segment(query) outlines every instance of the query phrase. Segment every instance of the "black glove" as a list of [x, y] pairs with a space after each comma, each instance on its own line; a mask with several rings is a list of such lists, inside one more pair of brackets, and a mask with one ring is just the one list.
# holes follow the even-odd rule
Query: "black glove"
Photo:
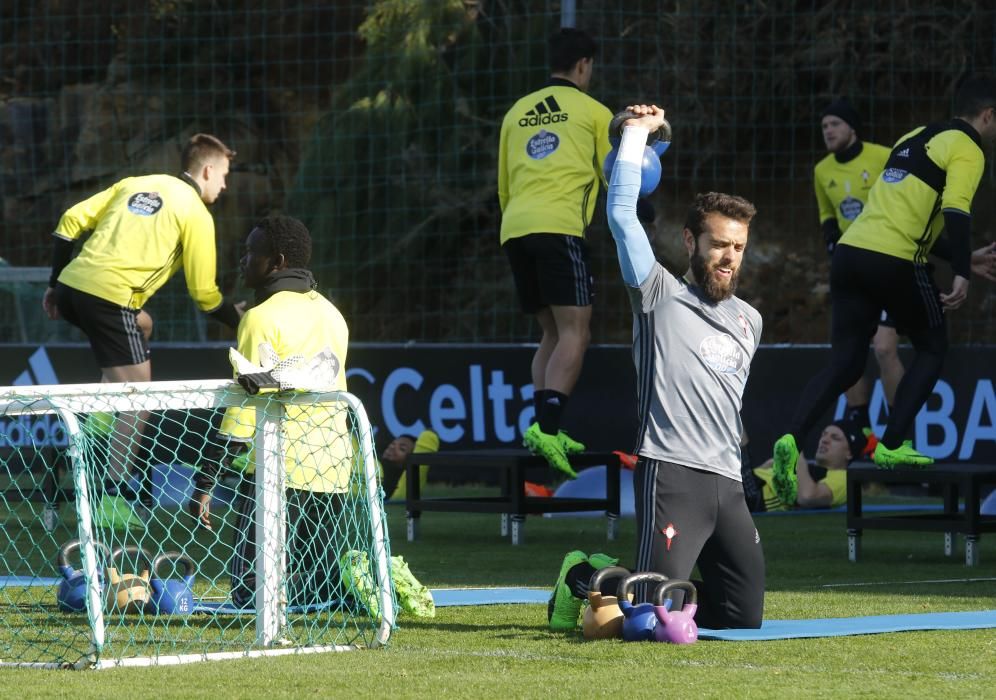
[[274, 378], [270, 372], [255, 373], [242, 375], [238, 375], [236, 379], [238, 383], [248, 394], [253, 395], [257, 394], [263, 389], [280, 389], [279, 382]]

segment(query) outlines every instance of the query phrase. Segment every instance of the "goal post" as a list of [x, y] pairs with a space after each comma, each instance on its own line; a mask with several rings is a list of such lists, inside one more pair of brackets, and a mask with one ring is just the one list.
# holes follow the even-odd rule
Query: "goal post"
[[[0, 388], [0, 513], [6, 547], [0, 548], [0, 665], [89, 668], [183, 663], [201, 660], [353, 649], [387, 644], [394, 626], [397, 607], [390, 572], [390, 546], [371, 428], [361, 401], [347, 392], [286, 391], [249, 395], [230, 380], [67, 385]], [[116, 462], [126, 481], [107, 481]], [[233, 420], [239, 429], [226, 434], [221, 425]]]

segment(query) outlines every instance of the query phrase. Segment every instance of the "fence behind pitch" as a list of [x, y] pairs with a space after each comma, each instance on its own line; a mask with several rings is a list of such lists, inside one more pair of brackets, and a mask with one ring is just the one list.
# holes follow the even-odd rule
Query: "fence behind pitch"
[[[0, 188], [3, 203], [4, 257], [15, 267], [49, 265], [49, 235], [65, 208], [128, 174], [177, 171], [182, 140], [197, 130], [216, 133], [240, 152], [226, 192], [216, 206], [221, 286], [235, 290], [240, 246], [255, 219], [274, 209], [303, 218], [316, 236], [315, 267], [321, 287], [342, 307], [357, 341], [534, 341], [536, 331], [517, 309], [507, 265], [497, 246], [496, 152], [500, 119], [514, 100], [547, 80], [545, 37], [562, 22], [561, 7], [576, 6], [575, 24], [591, 31], [601, 43], [591, 93], [614, 110], [637, 100], [662, 101], [674, 126], [674, 145], [664, 158], [664, 179], [653, 199], [660, 215], [659, 253], [673, 268], [683, 267], [679, 228], [692, 192], [727, 190], [753, 198], [759, 210], [740, 289], [765, 315], [765, 342], [823, 342], [828, 338], [827, 268], [811, 184], [813, 164], [825, 154], [818, 126], [819, 112], [834, 96], [848, 95], [863, 115], [865, 139], [889, 145], [915, 125], [949, 116], [955, 83], [966, 70], [991, 70], [996, 48], [996, 10], [984, 3], [911, 0], [753, 3], [586, 0], [568, 4], [549, 0], [345, 0], [337, 2], [81, 2], [7, 3], [0, 34], [5, 79], [0, 87]], [[598, 214], [589, 238], [599, 288], [592, 333], [602, 343], [629, 341], [628, 308], [603, 215]], [[179, 276], [150, 302], [158, 342], [216, 340], [225, 332], [196, 313]], [[18, 287], [0, 283], [0, 342], [22, 339], [19, 322], [28, 323], [25, 342], [53, 341], [52, 325], [36, 312], [44, 283]], [[989, 283], [976, 283], [968, 304], [950, 317], [955, 342], [996, 343], [996, 293]], [[975, 224], [978, 245], [996, 232], [993, 197], [980, 197]], [[990, 169], [982, 189], [993, 186]]]

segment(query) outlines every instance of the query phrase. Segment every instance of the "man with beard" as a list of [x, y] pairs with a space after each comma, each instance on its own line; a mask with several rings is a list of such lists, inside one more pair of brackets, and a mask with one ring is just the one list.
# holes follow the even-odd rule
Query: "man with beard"
[[[683, 279], [674, 276], [658, 263], [636, 213], [642, 156], [647, 137], [663, 124], [664, 111], [655, 106], [637, 105], [628, 108], [635, 118], [626, 121], [609, 189], [607, 205], [609, 221], [634, 314], [634, 359], [637, 371], [639, 427], [636, 452], [639, 456], [634, 477], [638, 540], [634, 571], [656, 571], [670, 578], [689, 579], [696, 564], [699, 570], [697, 622], [707, 628], [758, 628], [762, 621], [764, 590], [764, 559], [759, 537], [746, 504], [741, 481], [740, 439], [742, 430], [740, 411], [751, 360], [760, 341], [762, 321], [758, 311], [733, 295], [755, 208], [747, 199], [714, 192], [697, 195], [689, 211], [682, 234], [691, 267]], [[549, 612], [552, 629], [572, 629], [595, 567], [572, 552], [565, 558]]]

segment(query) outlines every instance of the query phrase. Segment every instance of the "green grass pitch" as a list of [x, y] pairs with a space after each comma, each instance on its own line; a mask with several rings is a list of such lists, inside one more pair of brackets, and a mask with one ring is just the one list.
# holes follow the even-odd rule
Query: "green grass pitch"
[[[993, 697], [996, 692], [996, 630], [910, 632], [848, 637], [757, 642], [706, 642], [688, 646], [582, 641], [580, 634], [553, 634], [546, 629], [545, 605], [504, 605], [438, 609], [435, 619], [402, 618], [388, 648], [381, 650], [90, 672], [1, 670], [4, 697], [44, 697], [325, 698], [437, 697], [442, 698], [654, 697], [725, 698], [758, 697]], [[981, 566], [966, 569], [962, 556], [944, 557], [942, 534], [865, 531], [861, 562], [848, 563], [843, 513], [756, 518], [767, 560], [766, 618], [805, 618], [992, 609], [996, 604], [996, 538], [981, 538]], [[605, 551], [621, 557], [623, 565], [633, 556], [634, 521], [623, 520], [619, 541], [606, 543], [603, 518], [528, 519], [525, 545], [514, 547], [500, 537], [497, 515], [423, 513], [420, 540], [406, 542], [403, 506], [389, 505], [388, 512], [393, 554], [403, 554], [415, 575], [430, 586], [551, 586], [564, 552], [577, 547], [587, 552]]]

